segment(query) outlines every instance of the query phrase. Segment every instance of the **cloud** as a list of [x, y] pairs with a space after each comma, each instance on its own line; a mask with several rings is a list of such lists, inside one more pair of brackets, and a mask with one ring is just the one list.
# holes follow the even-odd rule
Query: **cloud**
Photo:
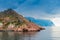
[[29, 16], [37, 18], [47, 18], [56, 17], [60, 17], [60, 11], [59, 13], [60, 9], [60, 0], [0, 0], [0, 10], [2, 10], [10, 8], [14, 9], [19, 13], [25, 16]]

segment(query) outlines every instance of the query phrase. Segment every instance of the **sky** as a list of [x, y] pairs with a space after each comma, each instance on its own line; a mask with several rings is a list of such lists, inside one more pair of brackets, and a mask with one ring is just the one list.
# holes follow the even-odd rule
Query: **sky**
[[0, 0], [0, 11], [7, 10], [5, 9], [12, 8], [13, 9], [20, 14], [26, 17], [33, 17], [38, 19], [42, 19], [40, 18], [45, 19], [46, 19], [59, 18], [60, 16], [60, 0]]

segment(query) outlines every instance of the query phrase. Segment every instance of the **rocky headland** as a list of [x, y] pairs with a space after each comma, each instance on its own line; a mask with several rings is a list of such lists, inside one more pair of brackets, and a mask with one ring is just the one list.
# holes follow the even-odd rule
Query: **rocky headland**
[[19, 14], [15, 11], [11, 9], [7, 9], [9, 10], [5, 10], [1, 12], [0, 13], [0, 31], [11, 31], [24, 32], [37, 31], [44, 30], [46, 28], [42, 28], [42, 27], [37, 25], [32, 22], [31, 22], [26, 19], [21, 15]]

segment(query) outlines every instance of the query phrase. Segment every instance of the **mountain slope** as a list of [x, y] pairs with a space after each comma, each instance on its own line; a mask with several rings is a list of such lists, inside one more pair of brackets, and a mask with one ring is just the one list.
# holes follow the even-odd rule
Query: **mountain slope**
[[9, 30], [20, 31], [38, 31], [43, 29], [45, 29], [41, 27], [31, 22], [30, 22], [21, 15], [17, 13], [13, 10], [11, 9], [10, 9], [0, 12], [0, 22], [1, 26], [0, 24], [0, 30], [3, 30], [1, 29], [5, 30]]

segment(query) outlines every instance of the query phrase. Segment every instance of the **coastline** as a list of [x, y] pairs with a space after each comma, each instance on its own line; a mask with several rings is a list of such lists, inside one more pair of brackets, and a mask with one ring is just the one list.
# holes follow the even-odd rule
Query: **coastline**
[[0, 32], [38, 32], [42, 30], [45, 30], [45, 28], [41, 28], [37, 30], [28, 30], [24, 29], [20, 30], [16, 29], [0, 29]]

